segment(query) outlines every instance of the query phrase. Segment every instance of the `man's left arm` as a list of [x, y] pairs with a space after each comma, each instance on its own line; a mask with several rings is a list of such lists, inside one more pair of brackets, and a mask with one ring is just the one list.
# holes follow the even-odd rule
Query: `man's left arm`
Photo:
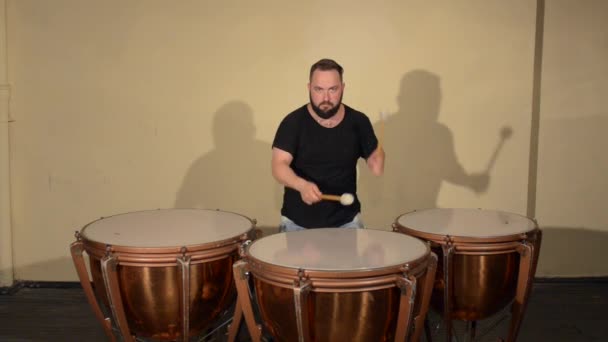
[[383, 175], [384, 170], [385, 154], [384, 150], [379, 142], [378, 146], [370, 156], [368, 157], [366, 162], [369, 169], [375, 176], [379, 176]]
[[375, 176], [383, 176], [385, 159], [385, 153], [382, 144], [382, 136], [378, 139], [375, 134], [374, 129], [371, 122], [367, 116], [363, 116], [359, 122], [359, 131], [361, 142], [361, 149], [362, 155], [366, 160], [367, 165], [369, 169]]

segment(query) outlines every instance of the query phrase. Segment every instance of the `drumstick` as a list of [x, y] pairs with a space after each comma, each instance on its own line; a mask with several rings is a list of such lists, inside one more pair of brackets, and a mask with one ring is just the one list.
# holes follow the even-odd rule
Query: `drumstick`
[[341, 203], [342, 205], [346, 206], [350, 205], [354, 203], [354, 196], [349, 193], [345, 193], [340, 196], [336, 195], [323, 194], [322, 193], [321, 198], [325, 200], [337, 201]]
[[496, 160], [499, 152], [507, 139], [510, 138], [513, 132], [511, 127], [506, 126], [501, 129], [500, 135], [501, 139], [499, 142], [486, 167], [485, 174], [489, 173], [492, 168], [493, 167]]

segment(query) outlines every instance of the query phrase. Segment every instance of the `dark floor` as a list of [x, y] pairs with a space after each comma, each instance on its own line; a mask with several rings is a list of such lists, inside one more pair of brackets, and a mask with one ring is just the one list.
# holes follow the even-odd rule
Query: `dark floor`
[[[0, 342], [49, 341], [105, 341], [105, 336], [99, 324], [95, 319], [81, 289], [77, 288], [29, 288], [25, 287], [12, 294], [0, 295]], [[608, 341], [608, 282], [561, 282], [536, 282], [530, 299], [518, 341]], [[477, 341], [496, 341], [498, 336], [503, 336], [509, 319], [500, 314], [479, 324]], [[446, 341], [441, 335], [442, 331], [437, 315], [431, 315], [430, 319], [435, 341]], [[461, 323], [457, 326], [459, 334], [464, 330]], [[495, 326], [489, 332], [485, 332], [489, 326]]]

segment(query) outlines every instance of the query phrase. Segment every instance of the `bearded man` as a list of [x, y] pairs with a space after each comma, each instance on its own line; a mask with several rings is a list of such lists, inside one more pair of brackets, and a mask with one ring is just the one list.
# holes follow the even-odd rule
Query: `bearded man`
[[[359, 158], [363, 158], [371, 172], [377, 176], [383, 175], [385, 154], [378, 141], [369, 118], [364, 114], [342, 103], [345, 85], [343, 81], [343, 68], [332, 59], [322, 59], [311, 66], [308, 87], [310, 102], [287, 115], [279, 125], [273, 142], [272, 157], [272, 172], [275, 179], [285, 186], [281, 214], [280, 231], [293, 231], [314, 228], [340, 227], [345, 228], [364, 228], [360, 217], [361, 205], [356, 194], [357, 183], [356, 166]], [[340, 195], [346, 193], [354, 194], [354, 202], [350, 205], [343, 205], [339, 202], [322, 200], [322, 194]]]

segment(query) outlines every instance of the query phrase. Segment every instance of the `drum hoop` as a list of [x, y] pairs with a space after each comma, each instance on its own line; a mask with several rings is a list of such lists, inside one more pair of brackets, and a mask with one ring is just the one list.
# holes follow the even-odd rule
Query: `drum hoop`
[[[366, 278], [350, 279], [337, 279], [328, 281], [324, 281], [317, 279], [310, 279], [311, 291], [316, 292], [327, 292], [331, 293], [338, 292], [353, 292], [370, 291], [395, 287], [397, 286], [398, 274], [388, 274], [386, 275]], [[288, 289], [293, 289], [294, 285], [294, 279], [289, 279], [274, 277], [270, 274], [266, 274], [253, 272], [255, 281], [263, 282], [275, 286]]]
[[[418, 230], [414, 228], [403, 226], [399, 221], [400, 218], [406, 215], [424, 211], [433, 210], [439, 208], [426, 208], [428, 209], [414, 210], [410, 211], [396, 217], [393, 224], [393, 228], [408, 235], [439, 243], [446, 240], [446, 237], [449, 236], [452, 242], [479, 243], [487, 243], [502, 242], [526, 240], [528, 235], [536, 235], [539, 228], [536, 221], [526, 216], [520, 214], [498, 210], [480, 209], [478, 210], [483, 210], [503, 213], [518, 216], [530, 220], [534, 223], [534, 227], [527, 231], [518, 233], [491, 237], [476, 237], [453, 235], [429, 233]], [[474, 208], [461, 208], [464, 209], [476, 209]], [[452, 209], [459, 209], [457, 208], [449, 208]]]
[[181, 246], [147, 247], [138, 247], [122, 245], [111, 245], [102, 242], [89, 239], [84, 235], [85, 229], [96, 222], [112, 217], [142, 212], [156, 211], [154, 210], [145, 210], [122, 213], [104, 217], [93, 221], [87, 224], [81, 229], [79, 234], [87, 251], [91, 250], [103, 250], [105, 252], [110, 245], [112, 252], [140, 254], [183, 254], [185, 248], [186, 253], [210, 250], [232, 244], [236, 244], [244, 241], [252, 237], [255, 232], [255, 221], [250, 218], [238, 213], [213, 209], [181, 208], [177, 209], [173, 208], [155, 210], [185, 210], [218, 211], [225, 213], [232, 214], [240, 216], [248, 220], [251, 224], [249, 229], [244, 232], [226, 239], [203, 243]]
[[[175, 266], [180, 258], [188, 257], [191, 265], [209, 262], [226, 258], [233, 254], [238, 258], [239, 243], [211, 249], [195, 251], [188, 251], [185, 253], [127, 253], [119, 251], [111, 250], [110, 253], [117, 258], [119, 265], [131, 266], [154, 267]], [[100, 260], [104, 258], [108, 253], [105, 249], [85, 247], [85, 250], [90, 257]]]
[[499, 243], [521, 241], [534, 239], [532, 237], [537, 235], [540, 228], [536, 227], [526, 232], [492, 237], [472, 237], [452, 235], [438, 234], [429, 233], [406, 227], [396, 222], [395, 223], [395, 228], [402, 233], [425, 240], [428, 240], [440, 244], [446, 244], [448, 241], [455, 244], [460, 243], [478, 244]]

